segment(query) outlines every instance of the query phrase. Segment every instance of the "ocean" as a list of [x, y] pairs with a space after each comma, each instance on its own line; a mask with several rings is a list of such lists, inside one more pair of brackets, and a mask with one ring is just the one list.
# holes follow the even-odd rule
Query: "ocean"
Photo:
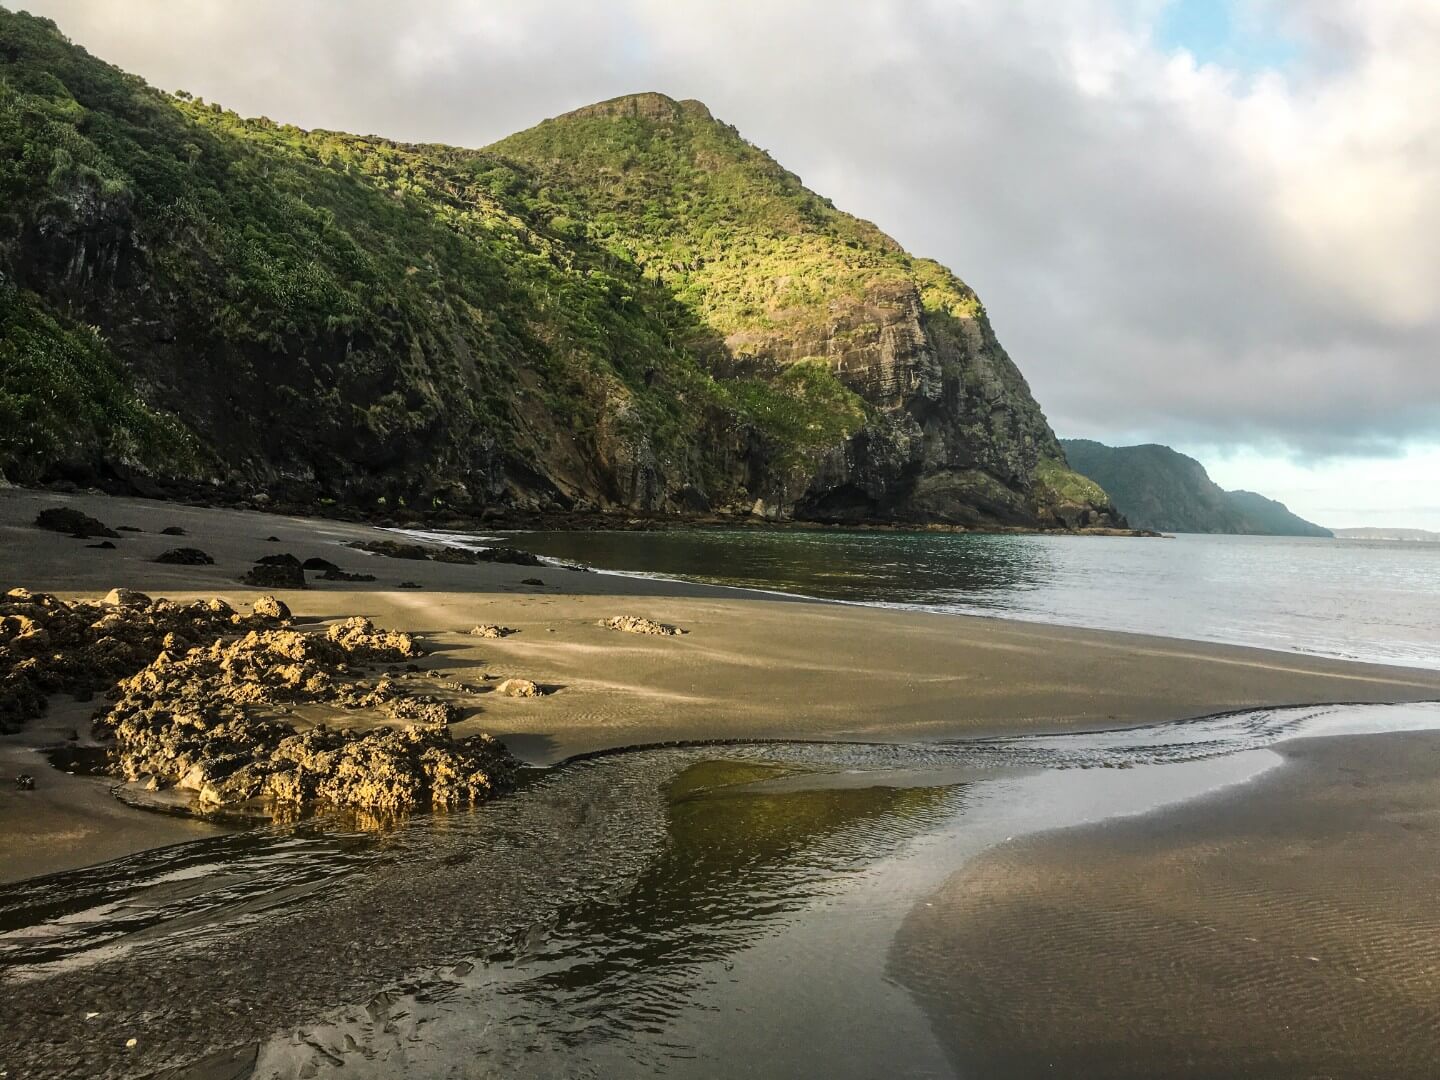
[[1440, 545], [1383, 541], [1181, 534], [1170, 538], [737, 529], [525, 533], [507, 540], [544, 556], [585, 563], [598, 570], [690, 580], [844, 601], [1142, 633], [1427, 668], [1440, 667]]

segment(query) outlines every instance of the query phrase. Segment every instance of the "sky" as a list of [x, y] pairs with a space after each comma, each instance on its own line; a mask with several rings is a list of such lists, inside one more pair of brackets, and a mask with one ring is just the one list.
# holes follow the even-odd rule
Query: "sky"
[[1440, 75], [1440, 2], [1431, 0], [446, 0], [399, 5], [390, 0], [5, 0], [56, 20], [73, 41], [167, 90], [184, 89], [248, 115], [409, 140], [480, 146], [578, 105], [644, 89], [698, 99], [843, 209], [874, 221], [915, 253], [940, 259], [978, 291], [995, 327], [1059, 434], [1119, 443], [1162, 441], [1203, 460], [1221, 485], [1259, 490], [1322, 524], [1440, 526]]

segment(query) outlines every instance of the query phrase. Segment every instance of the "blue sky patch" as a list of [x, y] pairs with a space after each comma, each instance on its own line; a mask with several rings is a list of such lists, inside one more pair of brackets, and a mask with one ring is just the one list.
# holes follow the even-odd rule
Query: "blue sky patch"
[[1186, 49], [1201, 63], [1210, 63], [1251, 74], [1267, 70], [1285, 70], [1298, 56], [1297, 42], [1284, 35], [1260, 4], [1243, 0], [1174, 0], [1164, 8], [1155, 26], [1155, 40], [1164, 48], [1172, 50]]

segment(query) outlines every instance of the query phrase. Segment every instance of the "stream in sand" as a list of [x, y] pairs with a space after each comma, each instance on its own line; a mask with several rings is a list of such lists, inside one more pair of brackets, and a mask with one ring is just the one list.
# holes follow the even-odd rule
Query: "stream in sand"
[[[1294, 738], [1440, 729], [1440, 705], [1270, 709], [1119, 732], [991, 739], [928, 746], [767, 744], [638, 750], [577, 761], [532, 776], [517, 793], [472, 813], [421, 815], [385, 831], [360, 831], [321, 819], [199, 841], [0, 889], [0, 1075], [218, 1077], [967, 1076], [970, 1032], [997, 1008], [1025, 1008], [972, 985], [950, 994], [966, 958], [896, 943], [976, 855], [1053, 829], [1152, 813], [1283, 770], [1276, 745]], [[1180, 1016], [1208, 984], [1193, 972], [1175, 971], [1164, 1006]], [[1303, 913], [1310, 900], [1299, 891], [1266, 899]], [[1416, 859], [1435, 859], [1433, 837], [1416, 834]], [[1163, 1075], [1190, 1075], [1181, 1051]], [[1129, 1048], [1116, 1043], [1110, 1065], [1126, 1062]], [[1094, 977], [1124, 979], [1124, 965]], [[1379, 937], [1372, 950], [1402, 947]], [[1108, 1075], [1103, 1052], [1093, 1075]]]

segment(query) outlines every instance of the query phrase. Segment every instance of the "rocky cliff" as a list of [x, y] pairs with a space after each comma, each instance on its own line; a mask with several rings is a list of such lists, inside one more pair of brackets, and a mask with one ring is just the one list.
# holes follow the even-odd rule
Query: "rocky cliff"
[[1294, 515], [1283, 504], [1259, 494], [1242, 490], [1226, 491], [1213, 482], [1200, 462], [1159, 443], [1115, 448], [1091, 440], [1062, 440], [1062, 445], [1077, 471], [1101, 484], [1134, 527], [1176, 532], [1330, 537], [1330, 531]]
[[63, 477], [156, 490], [187, 482], [215, 492], [369, 506], [743, 513], [783, 518], [1064, 526], [1117, 523], [1106, 495], [1074, 474], [1022, 376], [998, 343], [976, 295], [941, 265], [913, 257], [872, 225], [840, 212], [699, 104], [644, 93], [581, 109], [479, 151], [404, 144], [243, 118], [183, 93], [165, 94], [73, 47], [49, 21], [0, 11], [0, 471], [19, 481]]

